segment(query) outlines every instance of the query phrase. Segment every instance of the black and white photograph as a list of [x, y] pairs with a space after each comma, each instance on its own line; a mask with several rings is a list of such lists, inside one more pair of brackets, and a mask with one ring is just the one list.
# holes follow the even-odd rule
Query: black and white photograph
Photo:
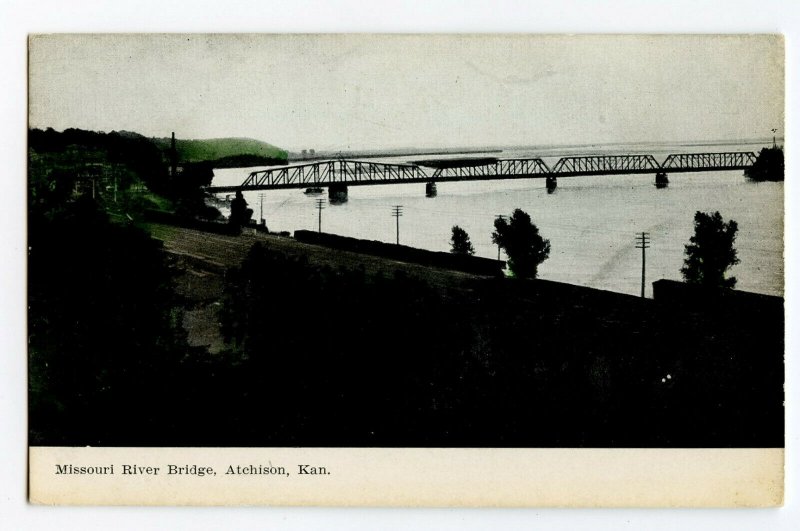
[[[693, 35], [41, 33], [28, 38], [27, 237], [28, 442], [35, 448], [74, 448], [561, 449], [767, 449], [779, 451], [781, 473], [758, 485], [770, 494], [756, 505], [782, 503], [784, 430], [784, 163], [785, 137], [784, 38], [778, 34], [697, 34]], [[50, 471], [56, 483], [63, 475], [153, 474], [286, 476], [288, 482], [333, 473], [325, 463], [238, 462], [212, 471], [189, 461], [139, 467], [135, 462], [57, 462]]]

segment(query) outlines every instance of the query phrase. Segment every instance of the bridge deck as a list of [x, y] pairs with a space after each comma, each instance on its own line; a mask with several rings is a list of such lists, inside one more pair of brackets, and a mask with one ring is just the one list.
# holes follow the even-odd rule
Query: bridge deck
[[456, 164], [447, 164], [446, 160], [439, 159], [433, 167], [426, 167], [421, 164], [396, 164], [342, 159], [287, 166], [251, 172], [241, 185], [206, 187], [209, 193], [226, 193], [238, 191], [324, 187], [335, 185], [351, 186], [424, 182], [473, 181], [501, 179], [551, 178], [602, 175], [673, 173], [743, 170], [751, 166], [757, 158], [753, 152], [671, 154], [661, 164], [651, 155], [572, 156], [559, 159], [552, 169], [540, 158], [497, 159], [493, 158], [474, 159], [468, 163], [463, 159], [455, 159]]

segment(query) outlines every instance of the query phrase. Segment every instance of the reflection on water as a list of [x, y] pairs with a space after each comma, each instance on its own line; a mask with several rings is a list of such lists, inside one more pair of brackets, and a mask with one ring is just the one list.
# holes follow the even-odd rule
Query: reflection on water
[[[679, 280], [684, 246], [693, 232], [694, 211], [719, 211], [726, 220], [735, 219], [740, 226], [736, 244], [741, 262], [731, 271], [738, 279], [737, 289], [776, 295], [783, 295], [783, 183], [755, 183], [746, 181], [741, 171], [668, 174], [669, 187], [657, 190], [654, 175], [597, 176], [561, 178], [550, 194], [543, 179], [437, 183], [436, 197], [426, 197], [426, 183], [350, 187], [348, 201], [323, 210], [322, 231], [389, 242], [395, 239], [395, 219], [391, 216], [393, 205], [402, 205], [404, 214], [400, 221], [400, 240], [403, 244], [439, 251], [448, 251], [452, 225], [458, 225], [469, 233], [478, 256], [497, 257], [497, 249], [490, 240], [494, 218], [520, 207], [529, 213], [551, 245], [550, 258], [540, 266], [539, 277], [637, 295], [641, 287], [641, 252], [635, 248], [635, 233], [650, 232], [652, 245], [647, 254], [648, 297], [652, 281], [663, 278]], [[262, 194], [264, 216], [271, 231], [317, 230], [316, 195], [305, 195], [302, 189], [244, 193], [254, 213], [259, 214]], [[560, 156], [579, 154], [652, 153], [660, 163], [667, 154], [680, 152], [759, 151], [760, 145], [692, 146], [628, 146], [508, 150], [494, 157], [543, 157], [551, 167]], [[214, 185], [240, 184], [253, 169], [216, 169]], [[373, 159], [386, 162], [406, 162], [421, 156]]]

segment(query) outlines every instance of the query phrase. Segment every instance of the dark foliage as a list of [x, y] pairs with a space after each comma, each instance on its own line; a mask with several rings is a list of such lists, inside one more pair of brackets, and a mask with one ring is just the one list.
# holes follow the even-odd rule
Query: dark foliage
[[172, 274], [159, 243], [138, 229], [112, 224], [91, 199], [85, 197], [54, 212], [34, 208], [29, 217], [29, 321], [30, 427], [32, 444], [93, 444], [146, 443], [160, 436], [160, 431], [168, 431], [173, 392], [181, 359], [190, 352], [184, 341], [171, 283]]
[[159, 148], [154, 141], [139, 134], [128, 132], [113, 132], [109, 133], [70, 129], [58, 132], [49, 127], [47, 130], [33, 129], [29, 130], [31, 196], [34, 200], [46, 196], [47, 202], [57, 198], [63, 203], [68, 198], [79, 173], [87, 171], [87, 164], [102, 168], [121, 167], [125, 169], [117, 185], [124, 191], [135, 178], [145, 184], [149, 190], [173, 201], [176, 214], [186, 218], [199, 217], [212, 220], [220, 217], [219, 210], [205, 205], [202, 187], [210, 185], [214, 175], [212, 163], [202, 162], [184, 164], [181, 172], [171, 175], [168, 165], [168, 153]]
[[532, 223], [529, 215], [520, 209], [515, 209], [508, 222], [504, 217], [495, 219], [495, 230], [492, 236], [492, 241], [504, 249], [508, 256], [508, 266], [517, 278], [536, 278], [538, 271], [538, 266], [549, 257], [550, 247], [549, 240], [542, 238], [536, 225]]
[[773, 147], [771, 148], [762, 148], [753, 166], [744, 170], [744, 173], [747, 178], [756, 181], [784, 181], [784, 156], [783, 149], [779, 147]]
[[77, 161], [84, 162], [92, 160], [91, 153], [99, 153], [95, 157], [98, 162], [116, 163], [125, 164], [152, 190], [157, 193], [164, 193], [168, 191], [168, 171], [161, 150], [149, 139], [139, 134], [127, 132], [113, 132], [109, 133], [89, 131], [77, 129], [65, 129], [62, 133], [49, 128], [45, 130], [35, 129], [29, 130], [29, 148], [37, 153], [56, 153], [65, 154], [76, 148], [81, 154]]
[[[223, 329], [247, 365], [245, 389], [271, 426], [257, 426], [253, 432], [267, 444], [304, 444], [313, 441], [345, 445], [350, 441], [397, 441], [400, 445], [433, 428], [434, 410], [450, 408], [461, 370], [450, 372], [459, 363], [453, 356], [468, 349], [467, 338], [451, 331], [460, 323], [455, 312], [444, 313], [441, 302], [424, 283], [401, 275], [368, 277], [363, 270], [336, 270], [311, 266], [302, 259], [271, 252], [257, 245], [239, 270], [229, 271], [222, 319]], [[440, 353], [433, 364], [428, 358], [431, 351]], [[409, 413], [418, 418], [413, 426], [407, 422]], [[319, 315], [321, 319], [307, 319], [308, 315]]]
[[468, 234], [464, 229], [456, 225], [452, 227], [451, 244], [451, 251], [453, 254], [464, 255], [474, 255], [475, 251]]
[[725, 277], [726, 270], [739, 263], [734, 245], [738, 226], [735, 221], [724, 222], [719, 212], [708, 214], [697, 211], [694, 218], [694, 225], [695, 233], [690, 239], [690, 244], [685, 246], [686, 257], [681, 272], [683, 277], [687, 283], [700, 285], [711, 288], [734, 288], [736, 283], [736, 277]]
[[200, 162], [202, 163], [188, 163], [184, 164], [181, 171], [170, 180], [167, 196], [173, 199], [176, 204], [176, 214], [185, 217], [199, 217], [212, 220], [220, 218], [221, 214], [216, 208], [205, 205], [203, 187], [211, 185], [214, 175], [211, 163]]
[[256, 246], [240, 269], [230, 270], [221, 320], [234, 349], [229, 358], [239, 360], [238, 376], [207, 399], [230, 428], [228, 444], [354, 446], [722, 446], [782, 444], [782, 409], [781, 316], [764, 313], [764, 320], [730, 304], [723, 310], [659, 305], [636, 298], [541, 281], [523, 285], [496, 280], [471, 283], [465, 292], [442, 293], [423, 282], [401, 275], [370, 275], [361, 270], [333, 270]]
[[252, 218], [253, 210], [249, 208], [247, 203], [241, 191], [237, 190], [234, 198], [231, 202], [229, 224], [240, 227], [248, 224]]
[[35, 444], [201, 446], [782, 446], [783, 429], [782, 313], [727, 301], [718, 307], [670, 304], [550, 282], [467, 281], [444, 291], [401, 273], [369, 273], [360, 268], [338, 269], [313, 265], [303, 259], [255, 245], [241, 267], [228, 270], [220, 318], [231, 351], [211, 357], [185, 347], [169, 310], [173, 306], [163, 282], [169, 275], [156, 244], [123, 227], [108, 227], [91, 208], [64, 216], [62, 229], [32, 219], [31, 284], [31, 436]]

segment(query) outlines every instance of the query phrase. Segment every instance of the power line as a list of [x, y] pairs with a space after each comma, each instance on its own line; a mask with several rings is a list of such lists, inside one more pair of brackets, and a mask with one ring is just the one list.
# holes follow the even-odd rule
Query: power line
[[642, 249], [642, 269], [641, 292], [641, 297], [644, 298], [645, 296], [645, 270], [646, 260], [645, 255], [646, 249], [650, 247], [650, 233], [646, 232], [642, 232], [636, 235], [636, 249]]
[[322, 211], [325, 207], [324, 204], [324, 199], [317, 199], [316, 201], [316, 205], [318, 212], [318, 232], [322, 233], [321, 232], [321, 229]]
[[[501, 257], [501, 247], [499, 242], [499, 240], [497, 245], [498, 247], [497, 260], [499, 261]], [[495, 215], [496, 220], [503, 220], [507, 219], [507, 216], [503, 215]]]
[[403, 209], [402, 205], [396, 205], [392, 207], [392, 216], [396, 218], [396, 244], [400, 245], [399, 244], [399, 217], [403, 216], [402, 209]]

